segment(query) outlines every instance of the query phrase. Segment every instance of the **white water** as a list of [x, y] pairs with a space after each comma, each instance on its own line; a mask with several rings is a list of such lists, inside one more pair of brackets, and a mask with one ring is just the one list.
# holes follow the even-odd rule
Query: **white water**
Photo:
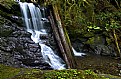
[[46, 45], [41, 41], [44, 41], [40, 39], [40, 35], [47, 35], [47, 33], [45, 29], [44, 30], [43, 22], [40, 20], [43, 19], [42, 16], [40, 9], [38, 7], [34, 7], [36, 6], [32, 3], [28, 3], [24, 2], [25, 3], [19, 2], [20, 6], [24, 19], [25, 24], [28, 32], [32, 34], [31, 37], [31, 38], [35, 43], [39, 43], [39, 44], [41, 47], [41, 52], [44, 59], [53, 69], [65, 69], [65, 64], [63, 64], [63, 60], [58, 56], [54, 53], [54, 52], [50, 47]]
[[82, 56], [87, 54], [79, 52], [78, 52], [72, 47], [73, 52], [75, 56]]
[[39, 46], [40, 45], [42, 49], [41, 48], [41, 52], [43, 56], [43, 57], [48, 64], [49, 62], [49, 64], [52, 68], [60, 70], [61, 69], [65, 69], [64, 65], [65, 67], [65, 64], [61, 64], [62, 60], [59, 56], [55, 55], [52, 49], [44, 44], [40, 44], [39, 42]]

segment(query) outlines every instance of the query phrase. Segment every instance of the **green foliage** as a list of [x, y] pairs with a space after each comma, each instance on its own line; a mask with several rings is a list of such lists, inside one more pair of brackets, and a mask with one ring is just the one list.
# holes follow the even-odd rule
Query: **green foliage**
[[[94, 30], [98, 31], [97, 30], [109, 31], [107, 30], [113, 29], [120, 28], [121, 24], [120, 22], [121, 18], [121, 13], [116, 10], [115, 5], [112, 5], [110, 0], [109, 1], [107, 0], [99, 1], [101, 0], [61, 0], [63, 1], [59, 0], [50, 0], [44, 3], [47, 4], [45, 5], [50, 4], [57, 5], [58, 7], [62, 22], [63, 22], [69, 32], [74, 34], [74, 36], [76, 32], [82, 34], [80, 33], [82, 33], [88, 30], [89, 31]], [[108, 11], [112, 11], [111, 13]], [[117, 1], [113, 1], [116, 2], [117, 4]], [[116, 11], [114, 12], [112, 10]], [[75, 33], [74, 30], [76, 31]], [[117, 5], [119, 5], [118, 3]]]
[[[56, 0], [50, 0], [50, 1], [49, 3], [48, 1], [44, 3], [46, 4], [50, 3], [51, 4], [56, 4], [57, 5], [60, 12], [61, 17], [62, 21], [64, 21], [65, 26], [73, 27], [77, 27], [81, 26], [81, 23], [83, 23], [87, 20], [89, 20], [85, 17], [88, 15], [92, 15], [88, 17], [91, 18], [93, 17], [90, 17], [94, 14], [93, 9], [94, 5], [93, 7], [91, 4], [95, 4], [95, 1], [93, 0], [62, 0], [64, 1]], [[88, 12], [86, 14], [83, 12]]]
[[109, 13], [100, 12], [102, 13], [96, 15], [95, 18], [95, 22], [87, 22], [87, 27], [88, 31], [94, 30], [98, 30], [109, 31], [111, 29], [116, 29], [121, 27], [120, 23], [121, 24], [120, 20], [121, 18], [121, 13], [117, 12]]
[[117, 12], [112, 12], [114, 13], [100, 13], [100, 14], [96, 16], [97, 22], [98, 23], [100, 23], [96, 25], [100, 25], [99, 24], [103, 26], [103, 27], [100, 28], [105, 28], [107, 30], [120, 28], [121, 27], [120, 23], [121, 24], [120, 20], [121, 18], [121, 13]]
[[48, 72], [44, 74], [44, 78], [47, 79], [106, 79], [104, 77], [100, 77], [92, 71], [91, 70], [87, 70], [83, 72], [83, 71], [78, 70], [74, 69], [70, 70], [64, 70], [58, 71]]
[[85, 70], [85, 74], [89, 75], [94, 74], [95, 76], [95, 73], [91, 70]]
[[61, 71], [57, 71], [46, 73], [45, 76], [46, 79], [53, 79], [51, 78], [58, 79], [68, 79], [75, 78], [79, 79], [77, 76], [81, 73], [76, 71], [76, 70], [65, 71], [67, 70], [63, 70]]

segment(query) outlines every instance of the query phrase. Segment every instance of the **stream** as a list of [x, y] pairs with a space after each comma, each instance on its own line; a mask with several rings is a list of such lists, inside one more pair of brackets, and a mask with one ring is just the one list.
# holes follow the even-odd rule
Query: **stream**
[[76, 59], [77, 65], [77, 69], [80, 69], [85, 70], [90, 69], [97, 73], [102, 74], [110, 74], [118, 76], [121, 76], [121, 60], [116, 58], [116, 57], [107, 56], [103, 56], [94, 54], [86, 53], [87, 55], [81, 57], [77, 56]]

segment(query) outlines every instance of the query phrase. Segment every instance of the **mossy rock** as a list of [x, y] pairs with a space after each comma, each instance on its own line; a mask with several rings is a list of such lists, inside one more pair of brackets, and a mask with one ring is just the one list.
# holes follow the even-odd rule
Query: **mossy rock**
[[5, 24], [4, 23], [4, 18], [0, 16], [0, 27], [1, 29], [1, 25]]
[[86, 32], [88, 33], [84, 33], [83, 36], [84, 37], [89, 38], [94, 36], [96, 35], [92, 32]]
[[94, 44], [94, 42], [95, 38], [93, 37], [91, 38], [90, 38], [84, 43], [87, 44]]
[[11, 35], [12, 31], [13, 33], [13, 28], [10, 21], [2, 17], [0, 17], [0, 36], [5, 37]]
[[15, 68], [3, 65], [0, 64], [0, 79], [10, 79], [8, 78], [13, 79], [41, 79], [42, 75], [42, 74], [41, 70], [37, 69], [23, 68]]
[[56, 70], [51, 72], [47, 72], [44, 74], [44, 78], [47, 79], [106, 79], [103, 77], [99, 76], [92, 71], [90, 70], [85, 70], [85, 71], [74, 69], [70, 69], [68, 70], [59, 70], [61, 71]]
[[4, 6], [5, 8], [10, 9], [13, 7], [11, 6], [17, 3], [13, 0], [0, 0], [0, 5]]
[[100, 74], [100, 75], [95, 73], [91, 70], [83, 70], [85, 71], [81, 70], [74, 69], [60, 70], [42, 70], [38, 69], [26, 68], [16, 68], [10, 67], [3, 65], [0, 64], [0, 79], [9, 79], [7, 78], [14, 79], [121, 79], [120, 77], [109, 75]]
[[4, 79], [11, 78], [18, 74], [19, 74], [20, 70], [21, 69], [9, 67], [4, 65], [0, 65], [0, 79]]
[[13, 20], [13, 17], [11, 16], [22, 16], [20, 10], [19, 4], [13, 0], [0, 0], [0, 15], [5, 18], [11, 20]]
[[11, 29], [5, 30], [0, 29], [1, 30], [0, 35], [0, 36], [5, 37], [9, 36], [9, 34], [10, 36], [13, 31]]

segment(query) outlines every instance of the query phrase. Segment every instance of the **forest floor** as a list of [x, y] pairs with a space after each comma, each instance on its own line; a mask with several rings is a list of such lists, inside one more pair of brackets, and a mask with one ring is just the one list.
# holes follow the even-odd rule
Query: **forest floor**
[[17, 68], [9, 67], [4, 65], [0, 65], [0, 79], [121, 79], [120, 77], [116, 76], [109, 75], [103, 74], [97, 74], [90, 70], [80, 70], [74, 69], [58, 70], [42, 70], [38, 69], [24, 68]]

